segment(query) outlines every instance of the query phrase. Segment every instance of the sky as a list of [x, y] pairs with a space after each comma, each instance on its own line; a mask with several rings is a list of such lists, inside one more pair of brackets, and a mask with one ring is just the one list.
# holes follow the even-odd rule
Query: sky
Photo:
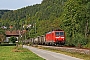
[[16, 10], [24, 7], [33, 5], [38, 4], [39, 4], [43, 1], [41, 0], [0, 0], [0, 10], [7, 10], [5, 9], [12, 10]]

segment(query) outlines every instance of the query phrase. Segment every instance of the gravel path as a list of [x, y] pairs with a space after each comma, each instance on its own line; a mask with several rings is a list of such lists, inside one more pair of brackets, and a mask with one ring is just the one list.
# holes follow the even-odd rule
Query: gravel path
[[53, 52], [40, 49], [28, 46], [24, 45], [23, 44], [23, 48], [26, 48], [30, 50], [39, 56], [47, 60], [81, 60], [81, 59], [73, 57], [66, 55], [58, 53]]

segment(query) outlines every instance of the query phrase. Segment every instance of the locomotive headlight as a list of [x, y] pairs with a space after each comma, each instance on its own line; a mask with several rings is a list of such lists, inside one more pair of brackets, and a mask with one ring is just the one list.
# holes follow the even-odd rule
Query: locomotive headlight
[[60, 37], [63, 38], [65, 37]]
[[57, 37], [55, 38], [59, 38], [61, 37]]

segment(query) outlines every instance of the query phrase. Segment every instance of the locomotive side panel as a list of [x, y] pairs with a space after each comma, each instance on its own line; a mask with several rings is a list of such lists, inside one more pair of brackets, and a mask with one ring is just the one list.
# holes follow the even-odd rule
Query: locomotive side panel
[[52, 36], [53, 38], [52, 33], [52, 32], [48, 33], [46, 35], [46, 42], [51, 42], [52, 40]]
[[48, 33], [47, 33], [45, 37], [46, 39], [46, 40], [45, 44], [49, 45], [53, 45], [55, 41], [54, 36], [54, 32], [53, 31]]

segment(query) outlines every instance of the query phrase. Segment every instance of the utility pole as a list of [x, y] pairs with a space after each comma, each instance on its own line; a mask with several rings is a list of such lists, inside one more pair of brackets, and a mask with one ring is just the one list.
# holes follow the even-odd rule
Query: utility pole
[[23, 23], [22, 23], [20, 32], [21, 34], [21, 35], [22, 47], [23, 49]]
[[36, 22], [35, 24], [35, 35], [36, 33]]

